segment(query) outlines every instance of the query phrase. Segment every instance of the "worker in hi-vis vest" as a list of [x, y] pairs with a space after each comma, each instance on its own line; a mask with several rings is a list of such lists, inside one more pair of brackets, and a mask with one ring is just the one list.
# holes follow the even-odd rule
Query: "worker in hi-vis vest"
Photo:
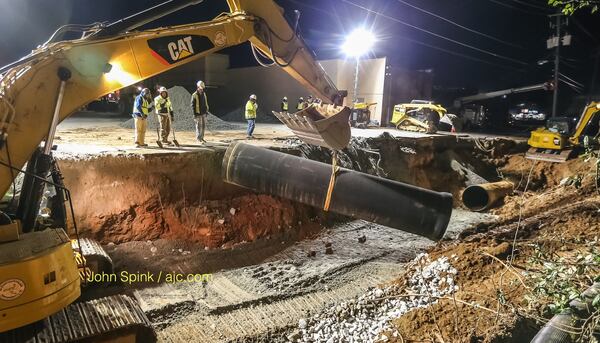
[[134, 137], [135, 146], [139, 148], [149, 146], [145, 142], [145, 135], [147, 127], [147, 119], [149, 112], [153, 105], [152, 104], [151, 92], [148, 88], [144, 88], [140, 93], [135, 99], [132, 114], [134, 121], [135, 128]]
[[284, 96], [281, 103], [281, 112], [284, 113], [288, 113], [289, 109], [288, 98], [285, 96]]
[[255, 94], [251, 94], [246, 104], [245, 109], [245, 117], [248, 123], [247, 132], [247, 136], [248, 140], [253, 138], [253, 134], [255, 127], [255, 123], [258, 105], [257, 102], [257, 98]]
[[162, 139], [162, 143], [169, 145], [173, 143], [167, 140], [170, 133], [172, 120], [174, 119], [174, 115], [172, 105], [166, 87], [159, 87], [159, 94], [154, 100], [155, 111], [157, 115], [159, 121], [160, 131], [160, 135]]
[[198, 81], [196, 91], [192, 94], [191, 101], [192, 112], [194, 116], [194, 119], [196, 131], [196, 137], [197, 141], [201, 143], [205, 143], [204, 137], [206, 125], [206, 119], [208, 114], [209, 108], [205, 91], [205, 85], [203, 81]]
[[305, 98], [301, 97], [298, 99], [297, 108], [295, 108], [299, 111], [304, 109], [305, 108], [305, 104], [304, 99]]

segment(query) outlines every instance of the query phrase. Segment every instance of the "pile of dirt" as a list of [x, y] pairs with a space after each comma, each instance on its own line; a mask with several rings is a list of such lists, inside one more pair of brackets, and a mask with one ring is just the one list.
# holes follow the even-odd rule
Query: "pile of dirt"
[[[574, 160], [561, 164], [527, 161], [521, 156], [511, 156], [501, 170], [504, 175], [513, 178], [525, 174], [519, 189], [524, 190], [531, 170], [529, 186], [536, 191], [521, 192], [506, 199], [503, 207], [493, 211], [501, 216], [499, 222], [479, 226], [462, 232], [460, 241], [444, 243], [428, 251], [432, 258], [446, 257], [453, 258], [453, 265], [457, 270], [456, 282], [460, 289], [453, 295], [428, 308], [417, 309], [395, 320], [393, 330], [398, 330], [402, 337], [391, 341], [398, 342], [417, 340], [475, 342], [515, 342], [530, 341], [545, 322], [562, 308], [575, 295], [589, 287], [600, 274], [599, 253], [596, 248], [600, 230], [599, 219], [600, 197], [596, 192], [595, 178], [588, 175], [595, 165], [595, 161]], [[582, 175], [582, 182], [575, 184], [563, 181], [574, 175]], [[400, 278], [397, 283], [403, 284], [406, 279]]]
[[[176, 86], [168, 90], [169, 95], [173, 107], [174, 115], [173, 126], [176, 131], [195, 131], [195, 125], [192, 111], [190, 104], [191, 95], [184, 87]], [[216, 131], [235, 130], [242, 130], [246, 127], [242, 125], [230, 123], [220, 119], [214, 115], [209, 113], [207, 116], [207, 129]], [[148, 130], [155, 130], [158, 126], [158, 119], [156, 114], [150, 113], [147, 120]], [[130, 129], [134, 128], [134, 122], [133, 118], [120, 124], [121, 127]]]

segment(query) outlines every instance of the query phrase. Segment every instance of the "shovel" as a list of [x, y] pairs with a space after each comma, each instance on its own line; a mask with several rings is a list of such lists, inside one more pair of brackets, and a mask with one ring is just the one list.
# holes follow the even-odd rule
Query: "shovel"
[[158, 122], [156, 128], [157, 135], [157, 139], [156, 144], [157, 142], [158, 147], [162, 149], [163, 147], [163, 143], [162, 145], [160, 134]]
[[170, 115], [169, 117], [170, 125], [173, 135], [173, 143], [176, 147], [180, 147], [180, 145], [178, 141], [176, 139], [175, 133], [175, 129]]

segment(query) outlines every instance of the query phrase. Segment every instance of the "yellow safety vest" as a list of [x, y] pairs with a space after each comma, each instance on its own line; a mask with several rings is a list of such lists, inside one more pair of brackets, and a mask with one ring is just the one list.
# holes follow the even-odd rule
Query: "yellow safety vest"
[[258, 104], [253, 102], [249, 100], [246, 105], [245, 110], [245, 118], [248, 119], [255, 119], [258, 106]]
[[168, 114], [173, 111], [171, 103], [169, 98], [167, 97], [166, 99], [164, 98], [160, 95], [158, 95], [154, 100], [155, 106], [155, 110], [157, 114]]
[[304, 103], [298, 103], [297, 108], [297, 110], [301, 110], [304, 109]]
[[282, 102], [282, 110], [284, 111], [288, 111], [288, 102]]
[[[142, 95], [142, 112], [144, 115], [148, 115], [149, 111], [150, 105], [148, 101], [145, 96], [144, 98]], [[137, 113], [136, 110], [135, 103], [134, 101], [133, 109], [133, 113]]]

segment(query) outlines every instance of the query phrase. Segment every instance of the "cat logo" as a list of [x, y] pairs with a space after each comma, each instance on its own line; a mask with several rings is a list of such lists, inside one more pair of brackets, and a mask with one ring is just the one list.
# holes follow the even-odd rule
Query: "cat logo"
[[168, 44], [168, 48], [170, 55], [171, 59], [174, 61], [188, 57], [194, 53], [194, 51], [191, 42], [192, 37], [188, 35], [187, 37], [177, 40], [177, 42], [171, 42]]
[[151, 54], [161, 63], [165, 65], [170, 65], [191, 57], [215, 47], [215, 46], [208, 37], [197, 35], [173, 35], [175, 36], [162, 37], [148, 40], [147, 43], [151, 50]]

